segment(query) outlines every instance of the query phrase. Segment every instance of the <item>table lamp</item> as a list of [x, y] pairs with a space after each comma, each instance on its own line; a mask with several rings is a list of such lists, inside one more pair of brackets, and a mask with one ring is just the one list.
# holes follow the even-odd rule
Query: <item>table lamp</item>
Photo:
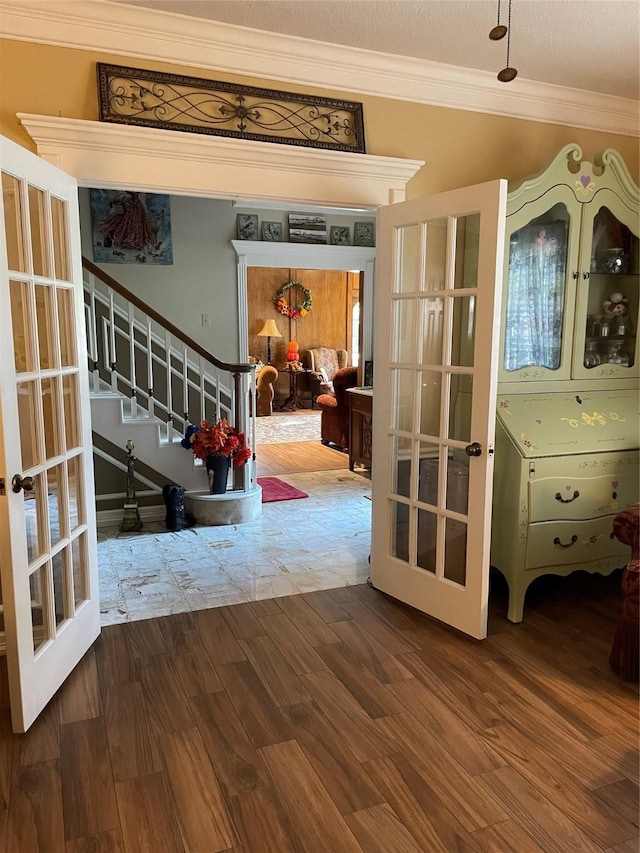
[[273, 319], [270, 319], [265, 322], [261, 330], [256, 335], [262, 337], [267, 337], [267, 364], [271, 365], [271, 337], [282, 337], [282, 335], [278, 329]]

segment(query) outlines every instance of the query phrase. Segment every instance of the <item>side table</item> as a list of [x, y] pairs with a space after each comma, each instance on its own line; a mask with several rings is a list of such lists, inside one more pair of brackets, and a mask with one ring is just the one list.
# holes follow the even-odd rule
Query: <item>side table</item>
[[372, 411], [373, 393], [372, 388], [364, 387], [347, 388], [349, 404], [349, 468], [352, 472], [356, 463], [371, 470], [372, 464]]
[[297, 408], [307, 408], [301, 401], [298, 392], [298, 378], [306, 374], [313, 372], [309, 369], [303, 369], [296, 371], [285, 368], [281, 372], [289, 375], [289, 395], [279, 407], [281, 411], [290, 405], [293, 410]]

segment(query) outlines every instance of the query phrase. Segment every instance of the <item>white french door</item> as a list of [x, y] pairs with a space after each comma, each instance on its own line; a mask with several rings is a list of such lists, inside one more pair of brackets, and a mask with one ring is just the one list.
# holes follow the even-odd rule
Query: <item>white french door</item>
[[0, 168], [3, 186], [0, 201], [0, 420], [0, 560], [2, 601], [13, 731], [26, 731], [100, 633], [92, 450], [77, 191], [77, 181], [16, 144], [0, 136]]
[[372, 504], [373, 517], [371, 579], [375, 587], [479, 639], [486, 637], [496, 388], [507, 183], [498, 181], [380, 208], [379, 217], [375, 304]]

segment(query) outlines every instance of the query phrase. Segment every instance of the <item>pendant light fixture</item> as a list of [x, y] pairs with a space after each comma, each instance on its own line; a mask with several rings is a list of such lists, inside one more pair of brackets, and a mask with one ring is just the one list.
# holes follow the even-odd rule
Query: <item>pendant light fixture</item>
[[507, 33], [507, 27], [500, 24], [501, 4], [501, 0], [498, 0], [497, 17], [497, 22], [496, 26], [492, 28], [489, 34], [489, 38], [494, 41], [502, 40]]
[[511, 13], [512, 0], [508, 0], [508, 21], [506, 26], [500, 23], [501, 4], [501, 0], [498, 0], [497, 19], [497, 24], [491, 30], [488, 37], [495, 42], [507, 36], [506, 67], [501, 70], [497, 75], [499, 82], [511, 82], [517, 75], [517, 69], [509, 66], [510, 58]]

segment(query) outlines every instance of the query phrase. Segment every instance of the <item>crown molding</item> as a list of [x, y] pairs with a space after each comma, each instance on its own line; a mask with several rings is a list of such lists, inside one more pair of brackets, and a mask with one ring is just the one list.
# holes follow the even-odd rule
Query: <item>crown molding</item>
[[195, 68], [321, 88], [491, 114], [631, 136], [640, 136], [638, 101], [518, 78], [506, 87], [491, 73], [433, 62], [341, 46], [174, 14], [92, 0], [2, 0], [0, 15], [2, 35], [7, 38], [171, 63]]

